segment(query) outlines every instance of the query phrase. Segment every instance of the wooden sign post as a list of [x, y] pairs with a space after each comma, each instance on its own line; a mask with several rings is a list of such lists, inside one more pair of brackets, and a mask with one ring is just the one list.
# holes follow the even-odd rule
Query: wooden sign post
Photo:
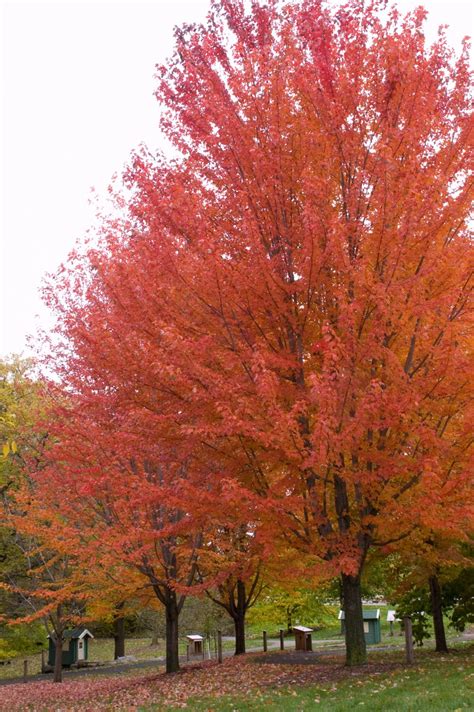
[[263, 631], [263, 651], [266, 652], [267, 652], [267, 632], [265, 631]]
[[217, 652], [218, 662], [221, 663], [223, 658], [222, 653], [222, 634], [220, 630], [218, 630], [217, 633]]
[[279, 633], [280, 643], [280, 650], [284, 650], [284, 633], [283, 629], [280, 629]]
[[406, 616], [408, 617], [404, 617], [405, 642], [406, 650], [406, 661], [409, 665], [414, 663], [414, 651], [412, 631], [412, 622], [411, 617]]

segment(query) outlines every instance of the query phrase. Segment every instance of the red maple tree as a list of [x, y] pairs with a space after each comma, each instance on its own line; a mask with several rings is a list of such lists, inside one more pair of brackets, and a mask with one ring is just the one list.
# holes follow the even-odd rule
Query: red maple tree
[[[137, 434], [127, 456], [131, 463], [152, 435], [157, 448], [151, 460], [158, 467], [161, 452], [186, 441], [186, 451], [202, 465], [208, 452], [214, 466], [200, 472], [198, 489], [224, 473], [262, 497], [262, 507], [273, 515], [272, 526], [312, 561], [343, 577], [348, 665], [366, 661], [359, 580], [368, 549], [405, 539], [420, 524], [436, 527], [445, 488], [462, 488], [468, 482], [467, 448], [457, 448], [454, 465], [446, 455], [458, 435], [458, 423], [471, 424], [472, 313], [468, 308], [472, 262], [468, 217], [472, 195], [472, 109], [467, 48], [454, 60], [442, 32], [432, 48], [425, 45], [422, 8], [403, 18], [377, 0], [367, 6], [355, 0], [334, 7], [320, 2], [245, 7], [240, 0], [214, 2], [206, 26], [190, 26], [176, 32], [176, 55], [159, 73], [158, 99], [165, 105], [162, 126], [182, 158], [170, 163], [140, 152], [125, 175], [127, 219], [105, 224], [102, 245], [70, 263], [70, 270], [59, 276], [48, 294], [58, 316], [55, 366], [65, 385], [93, 406], [95, 422], [114, 422], [113, 448], [124, 454], [125, 431]], [[128, 498], [135, 478], [129, 466], [122, 490]], [[146, 477], [135, 493], [141, 508], [146, 501]], [[117, 481], [117, 470], [107, 476], [110, 489]]]

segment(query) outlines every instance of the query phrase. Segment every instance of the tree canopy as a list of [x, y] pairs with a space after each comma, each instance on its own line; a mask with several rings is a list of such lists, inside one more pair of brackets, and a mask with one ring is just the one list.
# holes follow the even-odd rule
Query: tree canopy
[[[168, 65], [158, 69], [157, 97], [163, 107], [162, 128], [179, 155], [173, 161], [138, 150], [124, 175], [118, 202], [125, 216], [104, 221], [98, 244], [75, 254], [50, 284], [46, 297], [58, 320], [50, 365], [71, 397], [68, 406], [55, 413], [50, 425], [55, 438], [47, 469], [38, 479], [52, 498], [54, 477], [71, 484], [68, 514], [73, 519], [77, 504], [100, 529], [100, 542], [136, 566], [172, 537], [164, 565], [165, 587], [174, 594], [191, 585], [200, 543], [213, 534], [212, 503], [225, 501], [230, 522], [243, 501], [252, 503], [251, 527], [268, 558], [282, 546], [297, 550], [315, 576], [342, 576], [348, 665], [366, 660], [359, 581], [369, 549], [401, 542], [421, 526], [460, 537], [472, 514], [469, 503], [472, 414], [472, 313], [467, 306], [473, 279], [469, 216], [472, 197], [472, 103], [467, 46], [454, 58], [442, 30], [431, 48], [423, 36], [424, 11], [420, 8], [404, 17], [381, 1], [334, 4], [313, 1], [247, 6], [239, 0], [214, 1], [206, 23], [176, 30], [176, 50]], [[178, 560], [191, 577], [176, 578]]]

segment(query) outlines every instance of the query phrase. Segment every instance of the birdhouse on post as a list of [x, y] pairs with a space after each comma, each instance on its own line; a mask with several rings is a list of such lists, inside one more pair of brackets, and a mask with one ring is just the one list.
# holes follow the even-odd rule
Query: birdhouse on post
[[191, 635], [186, 636], [191, 654], [196, 654], [203, 655], [203, 647], [204, 637], [200, 635], [195, 634]]
[[295, 635], [295, 650], [308, 651], [312, 651], [312, 639], [311, 637], [312, 629], [304, 626], [293, 626], [293, 631]]

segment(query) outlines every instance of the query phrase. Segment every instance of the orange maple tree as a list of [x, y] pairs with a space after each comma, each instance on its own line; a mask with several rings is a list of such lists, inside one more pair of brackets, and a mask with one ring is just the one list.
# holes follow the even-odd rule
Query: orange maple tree
[[[214, 2], [206, 24], [176, 30], [176, 51], [170, 63], [159, 70], [157, 96], [164, 107], [162, 127], [181, 157], [173, 162], [138, 151], [124, 177], [126, 218], [104, 222], [100, 245], [72, 258], [68, 269], [57, 275], [46, 295], [58, 317], [53, 365], [65, 385], [90, 412], [97, 443], [111, 436], [109, 451], [119, 453], [120, 466], [107, 466], [92, 474], [114, 497], [133, 498], [136, 518], [147, 508], [148, 486], [144, 453], [153, 442], [152, 467], [174, 446], [178, 463], [188, 458], [199, 471], [200, 513], [218, 477], [230, 477], [260, 497], [269, 539], [277, 531], [312, 562], [342, 578], [346, 619], [347, 664], [366, 661], [359, 578], [370, 546], [384, 547], [406, 538], [418, 525], [436, 528], [445, 493], [469, 484], [468, 443], [456, 448], [460, 424], [466, 434], [472, 424], [472, 313], [469, 309], [473, 253], [468, 221], [472, 195], [472, 101], [467, 46], [454, 58], [443, 34], [428, 48], [423, 33], [424, 9], [402, 17], [384, 2], [351, 0], [336, 6], [321, 2], [253, 4], [248, 11], [240, 0]], [[62, 462], [71, 462], [72, 434], [61, 454]], [[164, 494], [172, 503], [179, 490], [173, 482]], [[125, 529], [135, 526], [130, 512]]]

